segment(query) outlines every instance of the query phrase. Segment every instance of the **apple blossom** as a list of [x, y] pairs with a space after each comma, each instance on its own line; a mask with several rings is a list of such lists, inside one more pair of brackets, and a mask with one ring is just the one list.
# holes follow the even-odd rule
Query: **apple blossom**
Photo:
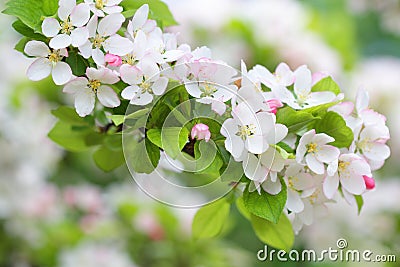
[[75, 98], [75, 107], [78, 114], [82, 117], [89, 115], [94, 110], [96, 95], [102, 105], [109, 107], [116, 107], [120, 105], [120, 99], [113, 89], [106, 84], [116, 84], [119, 80], [118, 75], [109, 69], [101, 67], [100, 69], [91, 68], [87, 68], [86, 73], [87, 78], [85, 77], [79, 77], [69, 82], [64, 88], [63, 92], [73, 94]]
[[389, 147], [385, 144], [389, 137], [389, 132], [388, 128], [384, 125], [376, 126], [365, 126], [361, 131], [358, 139], [355, 143], [356, 149], [361, 154], [369, 160], [376, 161], [383, 161], [387, 159], [390, 155], [390, 151]]
[[328, 168], [328, 173], [323, 184], [323, 189], [325, 194], [328, 198], [332, 198], [338, 189], [339, 183], [341, 183], [342, 191], [354, 195], [359, 195], [365, 192], [366, 186], [363, 176], [372, 177], [370, 166], [368, 164], [363, 158], [357, 155], [352, 153], [346, 154], [341, 154], [337, 161], [333, 162]]
[[284, 63], [280, 63], [277, 67], [274, 74], [273, 74], [266, 68], [257, 64], [254, 68], [254, 70], [257, 74], [261, 82], [271, 89], [273, 91], [280, 90], [281, 87], [286, 87], [292, 85], [295, 79], [294, 73], [293, 73], [288, 65]]
[[109, 66], [120, 67], [118, 66], [122, 65], [122, 58], [119, 56], [108, 53], [107, 55], [106, 53], [104, 60], [105, 58], [105, 62], [107, 62]]
[[210, 140], [211, 136], [211, 134], [207, 125], [202, 123], [198, 123], [193, 126], [191, 132], [191, 138], [193, 139], [197, 138], [197, 140], [203, 140], [203, 139], [207, 142]]
[[68, 57], [68, 51], [64, 49], [57, 50], [51, 49], [44, 43], [40, 41], [29, 41], [26, 45], [24, 51], [27, 55], [31, 56], [38, 57], [30, 66], [27, 71], [27, 75], [30, 80], [37, 81], [41, 80], [47, 77], [51, 74], [54, 82], [58, 85], [62, 85], [66, 83], [71, 79], [72, 75], [72, 71], [69, 65], [61, 60], [65, 57]]
[[120, 29], [122, 24], [125, 20], [124, 16], [118, 12], [114, 14], [108, 15], [100, 20], [98, 24], [98, 17], [94, 16], [90, 19], [87, 25], [87, 29], [89, 30], [89, 38], [84, 45], [80, 46], [79, 49], [83, 57], [87, 58], [92, 57], [96, 64], [100, 66], [105, 66], [104, 52], [102, 50], [103, 48], [105, 52], [120, 56], [124, 56], [132, 51], [132, 42], [127, 38], [122, 37], [115, 33]]
[[333, 146], [326, 144], [335, 141], [335, 139], [323, 133], [316, 134], [315, 130], [313, 129], [304, 134], [300, 139], [299, 144], [296, 151], [296, 159], [298, 163], [303, 162], [304, 158], [307, 165], [311, 170], [317, 174], [324, 174], [325, 170], [324, 163], [328, 164], [338, 159], [340, 153], [339, 149]]
[[271, 112], [275, 114], [277, 113], [278, 108], [283, 107], [283, 106], [282, 102], [278, 99], [270, 99], [265, 101], [268, 105], [270, 109], [269, 112]]
[[141, 64], [133, 66], [127, 65], [122, 65], [120, 69], [121, 79], [126, 83], [130, 85], [124, 89], [121, 94], [122, 98], [130, 100], [130, 104], [139, 105], [146, 105], [152, 102], [155, 95], [157, 96], [162, 95], [165, 91], [167, 87], [168, 83], [168, 78], [160, 76], [160, 72], [158, 66], [154, 62], [144, 61]]
[[88, 5], [83, 3], [76, 5], [76, 0], [61, 0], [59, 3], [58, 16], [61, 22], [54, 18], [45, 18], [42, 24], [42, 31], [45, 36], [51, 38], [49, 46], [54, 49], [59, 49], [66, 48], [72, 44], [74, 47], [78, 47], [84, 44], [87, 40], [89, 36], [89, 32], [87, 28], [82, 26], [86, 25], [90, 17], [90, 10]]
[[106, 12], [106, 14], [121, 13], [124, 9], [120, 6], [118, 6], [121, 1], [122, 3], [122, 0], [85, 0], [85, 4], [86, 3], [90, 6], [90, 10], [94, 13], [95, 16], [100, 17], [104, 17]]
[[373, 177], [371, 177], [364, 175], [363, 177], [366, 187], [366, 189], [371, 190], [375, 188], [375, 181]]

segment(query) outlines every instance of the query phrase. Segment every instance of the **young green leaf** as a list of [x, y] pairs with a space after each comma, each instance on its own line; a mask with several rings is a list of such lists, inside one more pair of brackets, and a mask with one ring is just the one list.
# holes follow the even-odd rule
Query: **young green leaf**
[[97, 166], [101, 169], [106, 172], [109, 172], [117, 168], [122, 165], [125, 161], [124, 157], [123, 152], [122, 150], [117, 151], [108, 149], [107, 147], [103, 146], [102, 146], [93, 154], [93, 158]]
[[78, 130], [74, 129], [72, 125], [62, 121], [58, 121], [49, 133], [48, 137], [56, 143], [63, 147], [67, 150], [75, 152], [85, 151], [89, 148], [85, 142], [85, 136], [90, 134], [91, 130], [86, 127]]
[[51, 111], [52, 114], [59, 119], [64, 122], [72, 125], [79, 126], [87, 126], [89, 121], [85, 118], [81, 117], [76, 113], [75, 109], [67, 106], [61, 106], [56, 109]]
[[317, 133], [325, 133], [332, 137], [336, 140], [330, 144], [339, 148], [349, 147], [353, 141], [354, 137], [352, 130], [347, 126], [345, 121], [340, 115], [335, 112], [330, 111], [326, 113], [324, 117], [315, 125], [315, 129]]
[[29, 27], [22, 22], [22, 21], [18, 19], [12, 25], [13, 28], [19, 33], [24, 36], [34, 40], [43, 41], [45, 42], [47, 39], [46, 37], [40, 34], [34, 32], [34, 30]]
[[155, 145], [163, 149], [167, 154], [173, 158], [176, 158], [187, 142], [188, 140], [189, 132], [186, 128], [174, 127], [166, 127], [162, 129], [151, 129], [147, 131], [147, 136], [150, 141]]
[[251, 214], [247, 209], [244, 203], [243, 196], [242, 196], [236, 199], [236, 206], [238, 210], [246, 219], [251, 220]]
[[230, 207], [229, 203], [224, 199], [220, 199], [199, 209], [194, 218], [192, 226], [193, 237], [198, 239], [203, 238], [211, 238], [216, 236], [220, 233], [225, 222], [229, 215]]
[[320, 81], [313, 86], [311, 91], [314, 92], [318, 92], [329, 91], [335, 93], [335, 95], [339, 94], [341, 92], [340, 88], [336, 82], [331, 78], [333, 77], [327, 77], [320, 80]]
[[258, 217], [254, 215], [251, 215], [251, 222], [254, 230], [258, 238], [263, 242], [275, 248], [285, 250], [287, 253], [293, 245], [294, 241], [294, 234], [292, 226], [289, 220], [284, 213], [282, 214], [276, 224], [262, 218]]
[[265, 219], [274, 223], [277, 223], [280, 217], [286, 203], [287, 195], [286, 184], [282, 181], [282, 187], [281, 192], [276, 195], [272, 195], [266, 192], [261, 188], [261, 195], [257, 191], [249, 192], [248, 187], [244, 190], [243, 197], [244, 203], [248, 211], [257, 216]]
[[148, 174], [154, 171], [155, 168], [158, 164], [160, 157], [160, 152], [159, 148], [147, 139], [143, 139], [143, 140], [139, 142], [131, 138], [133, 140], [128, 140], [127, 141], [125, 137], [126, 142], [124, 142], [124, 150], [127, 157], [126, 159], [130, 164], [135, 172], [140, 173], [146, 173]]
[[364, 202], [362, 195], [355, 195], [356, 202], [357, 204], [358, 213], [359, 215], [363, 206]]
[[86, 72], [87, 67], [89, 67], [89, 65], [86, 59], [85, 59], [80, 55], [76, 52], [72, 51], [70, 51], [67, 58], [65, 59], [66, 63], [68, 63], [69, 64], [74, 75], [79, 76], [83, 76]]
[[276, 117], [277, 119], [277, 123], [285, 124], [288, 128], [289, 132], [296, 132], [306, 128], [312, 123], [321, 118], [315, 117], [310, 113], [302, 111], [297, 111], [289, 107], [285, 107], [278, 110]]

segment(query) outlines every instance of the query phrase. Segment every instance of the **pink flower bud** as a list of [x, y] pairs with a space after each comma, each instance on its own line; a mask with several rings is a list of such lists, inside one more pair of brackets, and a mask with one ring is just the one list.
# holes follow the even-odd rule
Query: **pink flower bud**
[[122, 64], [122, 60], [121, 57], [113, 54], [109, 54], [109, 53], [105, 55], [105, 60], [110, 66], [114, 66], [117, 67], [121, 65]]
[[270, 112], [271, 112], [275, 114], [277, 113], [277, 109], [281, 107], [283, 107], [283, 105], [281, 101], [277, 99], [271, 99], [266, 101], [266, 102], [269, 106], [270, 108]]
[[203, 139], [207, 142], [210, 140], [211, 136], [211, 134], [207, 125], [200, 123], [195, 125], [194, 125], [191, 131], [191, 138], [194, 139], [197, 137], [197, 140], [201, 140]]
[[363, 178], [367, 189], [370, 190], [375, 188], [375, 182], [373, 178], [365, 175], [363, 175]]

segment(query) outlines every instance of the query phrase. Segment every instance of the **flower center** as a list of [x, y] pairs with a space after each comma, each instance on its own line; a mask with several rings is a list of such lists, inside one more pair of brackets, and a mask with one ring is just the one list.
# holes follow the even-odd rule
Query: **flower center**
[[95, 93], [97, 93], [98, 90], [101, 85], [101, 82], [98, 80], [90, 80], [88, 84], [88, 87]]
[[93, 38], [91, 38], [91, 43], [92, 41], [93, 48], [101, 48], [103, 43], [105, 40], [106, 39], [98, 34], [95, 34], [97, 35]]
[[316, 143], [311, 143], [307, 145], [307, 152], [310, 153], [318, 152], [318, 147]]
[[338, 171], [341, 175], [341, 177], [348, 177], [346, 176], [350, 177], [348, 174], [347, 176], [348, 172], [347, 168], [350, 164], [350, 162], [343, 161], [339, 161], [338, 166]]
[[320, 193], [320, 189], [317, 188], [313, 194], [309, 197], [309, 200], [310, 204], [315, 204], [315, 203], [318, 198]]
[[218, 90], [215, 87], [207, 83], [205, 83], [205, 85], [200, 89], [202, 93], [200, 96], [201, 97], [210, 97]]
[[358, 148], [363, 151], [370, 151], [371, 149], [371, 144], [370, 139], [367, 138], [357, 143], [357, 148]]
[[62, 22], [61, 23], [61, 31], [63, 34], [67, 34], [70, 35], [72, 31], [74, 28], [74, 27], [71, 22], [70, 22], [69, 19], [66, 20]]
[[297, 96], [297, 102], [301, 105], [302, 105], [306, 102], [309, 97], [309, 94], [305, 93], [299, 93]]
[[129, 54], [129, 55], [124, 56], [122, 59], [123, 64], [128, 64], [132, 66], [135, 64], [136, 60], [135, 61], [135, 56], [133, 54]]
[[64, 56], [60, 55], [60, 50], [53, 50], [53, 52], [49, 54], [48, 58], [50, 62], [54, 64], [60, 61], [63, 57]]
[[142, 90], [141, 92], [142, 94], [147, 92], [151, 94], [153, 94], [153, 92], [151, 88], [151, 85], [150, 84], [146, 82], [142, 82], [139, 86]]
[[244, 140], [246, 140], [247, 137], [250, 136], [254, 135], [256, 131], [256, 126], [252, 124], [249, 125], [239, 126], [238, 127], [238, 133], [237, 131], [236, 135], [241, 137]]
[[95, 7], [98, 9], [103, 10], [105, 3], [106, 5], [107, 0], [95, 0]]

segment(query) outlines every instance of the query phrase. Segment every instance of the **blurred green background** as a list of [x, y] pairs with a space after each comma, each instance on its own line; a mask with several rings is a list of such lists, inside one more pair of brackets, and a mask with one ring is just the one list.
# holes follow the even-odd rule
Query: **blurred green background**
[[[255, 254], [264, 246], [255, 236], [249, 223], [233, 209], [231, 219], [220, 238], [198, 241], [192, 240], [190, 232], [192, 218], [196, 210], [181, 210], [163, 206], [137, 189], [125, 166], [111, 173], [102, 173], [93, 163], [90, 152], [72, 153], [63, 151], [46, 137], [55, 120], [49, 112], [60, 104], [72, 102], [50, 80], [34, 83], [25, 79], [25, 71], [31, 61], [12, 50], [19, 37], [11, 28], [12, 19], [2, 14], [0, 18], [0, 58], [1, 62], [0, 83], [0, 214], [0, 267], [95, 266], [185, 267], [204, 266], [330, 266], [335, 264], [328, 261], [320, 263], [294, 262], [259, 262]], [[400, 6], [400, 0], [275, 0], [260, 1], [248, 0], [167, 0], [170, 8], [180, 25], [167, 30], [180, 33], [179, 39], [193, 47], [207, 45], [212, 49], [214, 58], [221, 58], [237, 68], [243, 58], [249, 68], [256, 64], [262, 64], [273, 70], [280, 61], [286, 61], [293, 69], [305, 63], [314, 71], [323, 71], [332, 74], [350, 99], [354, 99], [356, 90], [361, 87], [369, 91], [373, 108], [386, 115], [392, 138], [390, 144], [393, 153], [382, 170], [376, 173], [377, 189], [366, 194], [362, 215], [357, 215], [356, 207], [351, 207], [342, 201], [332, 205], [325, 216], [317, 219], [313, 225], [305, 228], [296, 238], [295, 249], [313, 249], [317, 251], [336, 247], [336, 240], [346, 238], [350, 249], [371, 250], [376, 254], [395, 254], [400, 261], [400, 205], [398, 199], [400, 192], [399, 136], [400, 124]], [[340, 266], [364, 266], [369, 264], [340, 262]], [[398, 263], [371, 263], [371, 266], [398, 266]]]

